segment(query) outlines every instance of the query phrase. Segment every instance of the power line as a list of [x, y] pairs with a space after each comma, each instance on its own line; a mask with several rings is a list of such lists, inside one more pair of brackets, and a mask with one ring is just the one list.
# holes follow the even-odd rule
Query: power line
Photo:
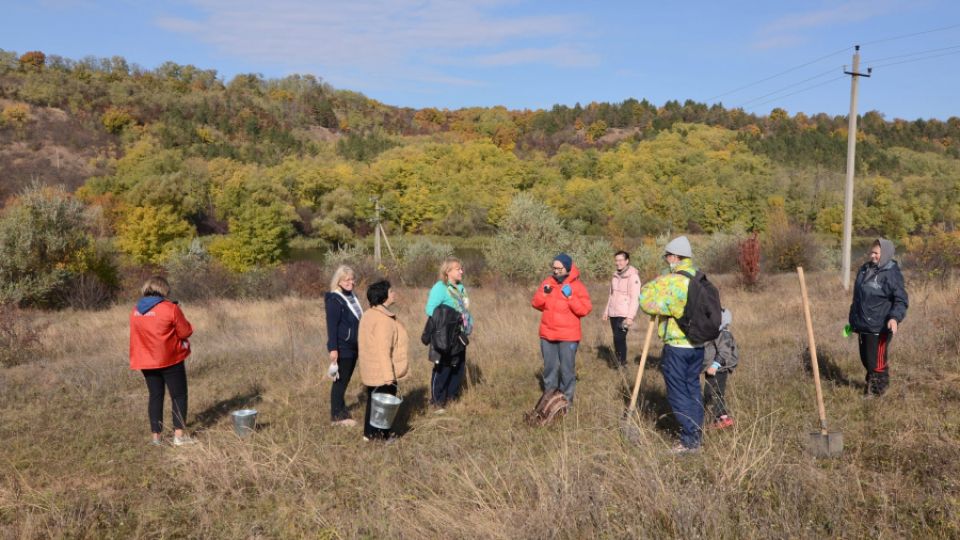
[[737, 88], [712, 97], [706, 100], [710, 102], [720, 97], [735, 93], [748, 88], [784, 75], [842, 53], [848, 51], [851, 47], [844, 47], [844, 48], [788, 69], [771, 76], [761, 79]]
[[753, 106], [756, 107], [762, 105], [804, 92], [823, 86], [841, 79], [845, 79], [846, 75], [841, 75], [837, 77], [824, 82], [813, 85], [807, 87], [791, 93], [758, 103]]
[[861, 45], [869, 45], [904, 39], [921, 35], [938, 32], [960, 27], [960, 24], [956, 24], [948, 26], [932, 29], [914, 33], [890, 37], [861, 43]]
[[898, 62], [893, 62], [871, 66], [874, 68], [887, 67], [895, 65], [910, 63], [931, 59], [936, 58], [958, 54], [960, 54], [960, 50], [950, 52], [918, 58], [900, 61]]
[[[705, 101], [711, 102], [721, 97], [736, 93], [795, 71], [848, 51], [851, 47], [846, 47], [780, 72], [714, 96]], [[947, 26], [940, 27], [912, 33], [893, 36], [861, 43], [861, 45], [869, 45], [904, 39], [952, 29], [960, 27], [960, 23]], [[888, 57], [873, 61], [877, 62], [903, 57], [908, 57], [935, 51], [951, 49], [956, 47], [947, 47], [940, 49], [934, 49], [897, 57]], [[744, 105], [774, 94], [820, 76], [814, 76], [766, 95], [747, 101]], [[922, 58], [917, 60], [924, 60], [930, 58], [936, 58], [936, 56]], [[887, 66], [905, 62], [899, 62], [891, 64], [884, 64]]]
[[960, 48], [960, 45], [951, 46], [914, 52], [902, 55], [893, 56], [875, 59], [871, 59], [868, 61], [863, 62], [868, 63], [880, 62], [893, 59], [906, 58], [923, 54], [940, 51], [956, 49]]
[[741, 103], [738, 107], [743, 107], [753, 102], [772, 96], [793, 88], [807, 82], [823, 77], [832, 73], [835, 73], [836, 67], [829, 70], [805, 79], [796, 82], [771, 92], [746, 101]]

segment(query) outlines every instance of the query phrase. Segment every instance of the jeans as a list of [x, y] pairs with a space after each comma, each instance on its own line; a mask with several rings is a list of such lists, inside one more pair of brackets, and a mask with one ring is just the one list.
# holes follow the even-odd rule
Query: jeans
[[687, 348], [664, 345], [662, 356], [662, 369], [667, 391], [667, 400], [680, 427], [680, 443], [687, 448], [698, 448], [701, 443], [704, 413], [700, 383], [700, 374], [703, 368], [704, 348]]
[[613, 334], [613, 340], [617, 364], [621, 367], [626, 366], [627, 362], [627, 334], [628, 330], [623, 326], [625, 319], [624, 317], [610, 317], [609, 319]]
[[187, 384], [185, 368], [185, 361], [165, 368], [141, 370], [144, 376], [149, 393], [148, 414], [152, 433], [163, 433], [163, 415], [164, 391], [165, 387], [169, 392], [172, 404], [172, 422], [175, 429], [184, 429], [187, 410]]
[[448, 401], [455, 400], [459, 397], [462, 381], [464, 377], [466, 366], [465, 351], [453, 357], [444, 356], [438, 364], [434, 365], [431, 378], [431, 404], [440, 407], [445, 406]]
[[564, 395], [572, 406], [574, 399], [574, 392], [576, 383], [575, 364], [575, 358], [579, 342], [573, 341], [552, 341], [540, 338], [541, 350], [544, 362], [543, 377], [545, 391], [559, 389]]
[[357, 363], [357, 358], [339, 358], [337, 363], [339, 378], [333, 382], [331, 389], [331, 417], [332, 421], [339, 421], [350, 417], [345, 401], [345, 394], [353, 373]]

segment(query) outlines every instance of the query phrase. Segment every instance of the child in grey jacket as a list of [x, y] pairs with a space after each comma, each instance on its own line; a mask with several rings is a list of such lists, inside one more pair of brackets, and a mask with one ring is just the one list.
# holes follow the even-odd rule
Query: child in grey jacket
[[723, 309], [721, 316], [720, 334], [717, 339], [706, 344], [704, 350], [704, 363], [706, 383], [703, 402], [705, 408], [712, 408], [713, 422], [707, 425], [709, 429], [722, 429], [734, 426], [734, 420], [730, 415], [724, 398], [727, 380], [729, 376], [737, 365], [739, 358], [736, 342], [730, 330], [730, 325], [732, 321], [732, 313], [727, 309]]

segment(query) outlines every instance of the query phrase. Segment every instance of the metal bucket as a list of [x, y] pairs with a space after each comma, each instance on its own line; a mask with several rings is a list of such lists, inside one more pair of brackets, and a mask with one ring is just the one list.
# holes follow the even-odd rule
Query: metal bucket
[[254, 409], [242, 409], [231, 412], [233, 420], [235, 433], [241, 437], [245, 437], [255, 431], [255, 429], [258, 411]]
[[371, 408], [370, 425], [376, 428], [383, 429], [390, 429], [402, 402], [402, 398], [389, 394], [376, 392], [371, 395]]

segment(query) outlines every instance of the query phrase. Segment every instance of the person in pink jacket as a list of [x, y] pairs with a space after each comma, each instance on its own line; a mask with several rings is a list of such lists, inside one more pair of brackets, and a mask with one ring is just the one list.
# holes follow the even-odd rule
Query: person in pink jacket
[[616, 360], [619, 368], [625, 368], [627, 364], [627, 343], [626, 338], [628, 329], [632, 326], [639, 307], [639, 296], [641, 288], [641, 283], [638, 270], [629, 264], [629, 253], [621, 250], [616, 253], [614, 257], [616, 269], [612, 276], [608, 301], [603, 316], [603, 320], [609, 320], [612, 328]]

